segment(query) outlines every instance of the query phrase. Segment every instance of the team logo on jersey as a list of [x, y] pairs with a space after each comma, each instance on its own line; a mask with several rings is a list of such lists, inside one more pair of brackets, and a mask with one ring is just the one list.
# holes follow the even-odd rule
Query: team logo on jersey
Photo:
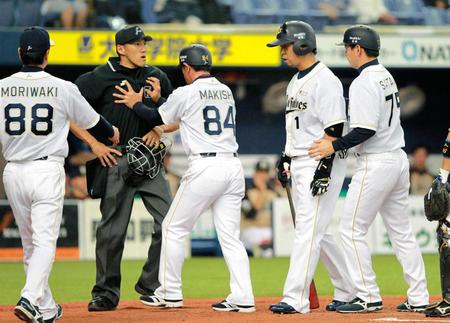
[[287, 111], [304, 110], [308, 109], [307, 108], [307, 102], [302, 100], [298, 100], [292, 97], [289, 97], [287, 101]]

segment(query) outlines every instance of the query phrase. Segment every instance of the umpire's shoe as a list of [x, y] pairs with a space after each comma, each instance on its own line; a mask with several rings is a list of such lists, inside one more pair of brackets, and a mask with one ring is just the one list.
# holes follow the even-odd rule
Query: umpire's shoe
[[424, 312], [428, 305], [424, 305], [414, 306], [410, 304], [408, 300], [404, 300], [406, 301], [401, 304], [400, 304], [396, 307], [397, 311], [402, 312]]
[[332, 300], [332, 302], [331, 302], [325, 307], [326, 311], [336, 311], [336, 309], [340, 306], [347, 304], [348, 302], [341, 301], [337, 300]]
[[116, 305], [110, 300], [107, 297], [103, 296], [96, 296], [89, 302], [88, 307], [88, 311], [92, 312], [97, 311], [111, 311], [116, 309]]
[[140, 300], [143, 304], [154, 307], [178, 308], [184, 307], [183, 306], [183, 300], [173, 300], [163, 299], [157, 296], [153, 295], [144, 295], [140, 297]]
[[227, 312], [237, 312], [248, 313], [255, 312], [256, 309], [254, 305], [239, 305], [231, 303], [225, 300], [221, 301], [212, 305], [212, 309], [216, 311]]
[[42, 315], [40, 312], [38, 307], [32, 304], [31, 303], [28, 299], [22, 297], [17, 304], [14, 309], [14, 313], [19, 319], [28, 323], [44, 323], [44, 320]]
[[383, 309], [383, 305], [381, 301], [377, 302], [368, 303], [357, 297], [348, 303], [338, 307], [336, 311], [340, 313], [364, 313], [377, 311]]
[[278, 302], [280, 303], [270, 305], [269, 309], [274, 313], [279, 314], [292, 314], [299, 313], [299, 312], [295, 310], [292, 306], [284, 302]]
[[440, 302], [432, 304], [425, 309], [424, 314], [428, 317], [443, 317], [450, 316], [450, 300], [444, 299]]

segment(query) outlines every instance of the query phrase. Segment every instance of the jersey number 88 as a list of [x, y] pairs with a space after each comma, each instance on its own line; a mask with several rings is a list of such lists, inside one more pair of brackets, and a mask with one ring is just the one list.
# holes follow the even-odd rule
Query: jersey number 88
[[[31, 109], [32, 116], [31, 121], [31, 132], [38, 136], [45, 136], [52, 132], [53, 107], [48, 104], [34, 104]], [[18, 136], [24, 133], [26, 129], [25, 118], [26, 110], [25, 106], [19, 103], [13, 103], [6, 106], [4, 111], [5, 117], [5, 132], [12, 136]], [[38, 125], [40, 125], [40, 129], [38, 129]]]

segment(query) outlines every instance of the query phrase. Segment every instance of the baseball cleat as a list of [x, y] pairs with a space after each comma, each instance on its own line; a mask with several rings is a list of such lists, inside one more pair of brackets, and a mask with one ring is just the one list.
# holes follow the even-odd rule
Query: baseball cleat
[[249, 313], [257, 311], [254, 305], [240, 305], [229, 303], [228, 301], [224, 300], [222, 302], [216, 303], [212, 305], [212, 309], [216, 311], [229, 312], [236, 312]]
[[39, 308], [31, 303], [28, 299], [22, 297], [17, 304], [14, 309], [14, 313], [19, 319], [28, 323], [44, 323], [43, 317], [39, 310]]
[[441, 302], [430, 304], [424, 311], [425, 316], [428, 317], [443, 317], [450, 316], [450, 301], [445, 299], [444, 298]]
[[181, 300], [171, 300], [163, 299], [157, 296], [153, 295], [144, 295], [140, 297], [141, 304], [142, 303], [149, 306], [158, 307], [175, 308], [179, 308], [183, 307], [183, 301]]
[[61, 305], [59, 304], [57, 304], [56, 307], [57, 312], [55, 316], [49, 319], [44, 320], [44, 323], [53, 323], [57, 320], [61, 319], [63, 315], [63, 310]]
[[364, 301], [357, 297], [350, 302], [340, 306], [336, 309], [337, 312], [342, 313], [365, 313], [377, 311], [382, 309], [383, 307], [382, 301], [369, 303]]
[[269, 309], [274, 313], [279, 314], [292, 314], [299, 313], [299, 312], [295, 310], [292, 306], [284, 302], [278, 302], [280, 303], [270, 305]]
[[341, 301], [337, 300], [333, 300], [325, 307], [326, 311], [336, 311], [336, 309], [340, 306], [347, 304], [348, 302]]
[[428, 305], [424, 305], [414, 306], [410, 304], [408, 300], [405, 300], [405, 302], [401, 304], [400, 304], [396, 307], [397, 311], [402, 312], [424, 312]]

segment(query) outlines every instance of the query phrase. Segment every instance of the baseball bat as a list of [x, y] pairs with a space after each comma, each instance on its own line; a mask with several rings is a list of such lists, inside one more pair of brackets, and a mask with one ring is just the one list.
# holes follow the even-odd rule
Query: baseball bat
[[[314, 281], [314, 278], [311, 282], [309, 292], [310, 309], [315, 309], [320, 307], [317, 293]], [[290, 185], [291, 184], [287, 183], [286, 188], [287, 195], [289, 203], [292, 218], [294, 227], [294, 229], [296, 225], [296, 221], [295, 210], [292, 198]]]

